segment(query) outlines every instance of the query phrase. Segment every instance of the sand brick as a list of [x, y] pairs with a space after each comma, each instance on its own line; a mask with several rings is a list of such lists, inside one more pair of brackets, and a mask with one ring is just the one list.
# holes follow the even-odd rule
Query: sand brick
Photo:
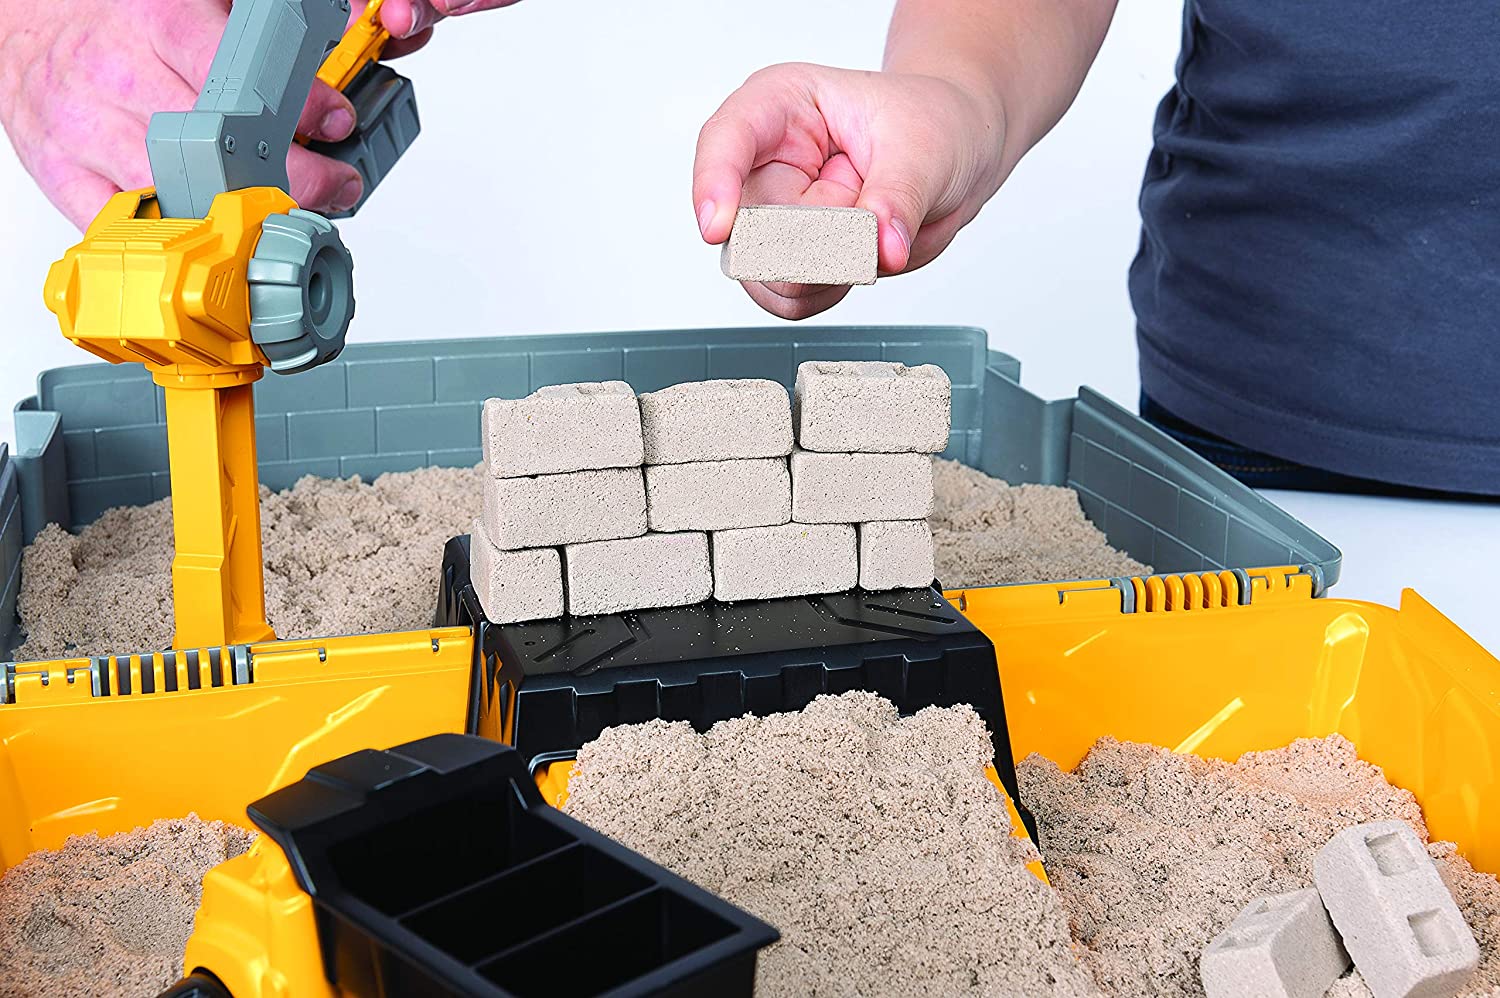
[[1228, 927], [1204, 948], [1199, 963], [1201, 980], [1208, 998], [1318, 998], [1349, 968], [1350, 960], [1325, 910], [1317, 890], [1311, 888], [1257, 899], [1246, 906]]
[[564, 549], [567, 575], [567, 600], [570, 615], [585, 615], [622, 612], [630, 610], [691, 604], [707, 600], [713, 589], [707, 534], [700, 532], [652, 533], [633, 538], [569, 545]]
[[647, 466], [645, 470], [649, 528], [654, 531], [715, 530], [782, 524], [790, 521], [791, 487], [787, 461], [784, 457]]
[[517, 478], [485, 478], [482, 488], [482, 517], [486, 533], [502, 550], [516, 550], [637, 536], [646, 532], [645, 490], [640, 468], [621, 468]]
[[562, 616], [564, 607], [561, 562], [556, 548], [544, 548], [510, 551], [499, 549], [486, 533], [481, 522], [475, 519], [470, 536], [470, 578], [488, 622], [500, 624]]
[[1360, 824], [1336, 834], [1313, 858], [1313, 876], [1326, 908], [1360, 974], [1378, 998], [1397, 995], [1445, 996], [1454, 994], [1475, 970], [1479, 960], [1478, 944], [1419, 838], [1407, 822], [1394, 820]]
[[860, 523], [870, 521], [926, 519], [933, 511], [934, 497], [932, 459], [928, 454], [914, 453], [877, 454], [819, 453], [797, 449], [791, 455], [792, 501], [792, 520], [803, 523]]
[[858, 577], [856, 529], [848, 524], [815, 525], [790, 523], [784, 525], [717, 531], [712, 534], [714, 598], [724, 601], [773, 598], [842, 591], [854, 587]]
[[661, 464], [786, 456], [792, 449], [790, 398], [784, 386], [767, 379], [728, 379], [684, 383], [639, 396], [644, 443], [644, 464]]
[[859, 554], [859, 587], [872, 591], [931, 586], [935, 578], [935, 552], [932, 532], [926, 520], [905, 520], [863, 523], [858, 526]]
[[629, 385], [620, 381], [580, 383], [542, 387], [526, 398], [513, 400], [490, 398], [483, 403], [482, 432], [483, 462], [488, 473], [497, 477], [514, 477], [640, 465], [644, 456], [638, 403]]
[[878, 252], [878, 218], [866, 209], [811, 206], [771, 205], [740, 207], [730, 236], [721, 250], [721, 270], [734, 280], [842, 285], [873, 284], [877, 278]]
[[940, 453], [948, 447], [951, 419], [951, 383], [945, 371], [934, 364], [911, 367], [898, 363], [866, 361], [812, 361], [799, 364], [794, 389], [794, 414], [798, 447], [823, 452], [911, 452]]

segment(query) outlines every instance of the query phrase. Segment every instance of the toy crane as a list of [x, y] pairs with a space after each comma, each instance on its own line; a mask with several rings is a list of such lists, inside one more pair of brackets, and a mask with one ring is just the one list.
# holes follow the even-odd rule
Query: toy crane
[[194, 109], [153, 114], [146, 137], [154, 187], [113, 195], [76, 245], [51, 267], [45, 286], [46, 303], [70, 341], [111, 363], [142, 362], [164, 390], [176, 550], [172, 569], [177, 649], [240, 645], [274, 638], [265, 615], [253, 390], [265, 369], [290, 375], [326, 363], [340, 353], [354, 308], [351, 257], [330, 220], [299, 207], [290, 195], [285, 159], [314, 74], [349, 94], [360, 120], [360, 131], [343, 143], [313, 147], [356, 165], [369, 192], [415, 136], [418, 125], [408, 82], [376, 62], [388, 36], [377, 20], [380, 0], [374, 0], [346, 32], [349, 0], [239, 0], [234, 6]]

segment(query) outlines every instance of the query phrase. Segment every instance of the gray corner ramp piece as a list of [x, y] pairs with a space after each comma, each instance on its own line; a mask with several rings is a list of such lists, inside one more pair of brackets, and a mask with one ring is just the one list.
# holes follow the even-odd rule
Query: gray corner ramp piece
[[193, 110], [182, 112], [157, 112], [151, 116], [146, 136], [148, 157], [162, 215], [168, 218], [203, 218], [217, 194], [252, 187], [289, 188], [285, 159], [317, 69], [344, 32], [349, 10], [348, 0], [240, 0], [231, 6], [226, 27]]
[[1200, 978], [1208, 998], [1319, 998], [1350, 967], [1350, 960], [1315, 889], [1307, 889], [1260, 898], [1249, 903], [1224, 930], [1203, 949], [1199, 962]]
[[[1306, 564], [1318, 566], [1328, 587], [1338, 580], [1341, 557], [1337, 548], [1291, 516], [1125, 409], [1084, 388], [1075, 399], [1044, 400], [1020, 385], [1018, 360], [987, 348], [987, 334], [975, 327], [892, 325], [651, 330], [349, 344], [336, 360], [291, 378], [264, 378], [254, 385], [260, 481], [272, 489], [285, 489], [305, 474], [366, 477], [427, 466], [472, 466], [480, 462], [480, 408], [486, 397], [521, 398], [548, 384], [622, 380], [640, 394], [688, 381], [765, 377], [790, 390], [802, 361], [872, 360], [941, 366], [952, 382], [952, 427], [945, 456], [1016, 484], [1050, 484], [1074, 488], [1088, 517], [1120, 548], [1163, 573]], [[43, 371], [35, 392], [15, 405], [17, 446], [11, 457], [18, 479], [24, 537], [28, 542], [48, 521], [79, 530], [111, 507], [143, 505], [170, 494], [163, 394], [141, 366], [92, 363]], [[0, 618], [0, 659], [16, 640], [16, 619]], [[0, 579], [15, 565], [0, 559]]]
[[1376, 998], [1415, 996], [1438, 998], [1455, 994], [1475, 970], [1480, 956], [1477, 942], [1419, 838], [1405, 821], [1368, 822], [1339, 832], [1314, 856], [1314, 881], [1353, 961]]

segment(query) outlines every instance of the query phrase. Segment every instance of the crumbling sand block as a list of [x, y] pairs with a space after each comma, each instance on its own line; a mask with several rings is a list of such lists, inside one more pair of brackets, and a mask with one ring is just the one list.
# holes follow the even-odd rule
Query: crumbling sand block
[[1363, 823], [1337, 833], [1313, 858], [1313, 877], [1325, 906], [1359, 972], [1376, 997], [1418, 995], [1438, 998], [1456, 993], [1478, 966], [1480, 948], [1420, 839], [1407, 822], [1394, 820]]
[[722, 601], [764, 599], [842, 591], [853, 587], [858, 579], [856, 528], [847, 524], [822, 525], [790, 523], [781, 525], [717, 531], [712, 534], [714, 597]]
[[837, 285], [873, 284], [876, 280], [878, 259], [878, 220], [872, 212], [864, 209], [810, 206], [768, 205], [740, 207], [729, 238], [721, 250], [721, 267], [725, 275], [739, 281], [784, 282]]
[[715, 530], [782, 524], [790, 521], [791, 487], [787, 459], [780, 457], [646, 466], [645, 473], [649, 528], [654, 531]]
[[1315, 889], [1307, 889], [1258, 898], [1247, 905], [1226, 928], [1204, 948], [1199, 961], [1200, 977], [1208, 998], [1319, 998], [1350, 967], [1350, 959]]
[[874, 591], [931, 586], [935, 578], [935, 552], [932, 532], [926, 520], [906, 520], [862, 523], [858, 527], [859, 553], [859, 588]]
[[641, 468], [591, 470], [531, 477], [495, 478], [486, 475], [482, 488], [482, 518], [487, 535], [503, 550], [516, 550], [637, 536], [646, 532], [645, 491]]
[[932, 364], [911, 367], [898, 363], [867, 361], [812, 361], [799, 364], [794, 389], [794, 411], [797, 445], [806, 450], [825, 452], [909, 452], [940, 453], [948, 447], [951, 419], [951, 382], [942, 368]]
[[869, 453], [819, 453], [795, 449], [791, 457], [792, 499], [792, 520], [803, 523], [859, 523], [871, 521], [925, 519], [932, 513], [934, 502], [932, 458], [924, 453], [873, 454]]
[[787, 456], [792, 449], [792, 430], [789, 394], [781, 384], [765, 379], [723, 379], [680, 384], [639, 396], [644, 444], [644, 463], [649, 465]]
[[482, 408], [482, 444], [484, 465], [489, 474], [499, 477], [513, 477], [640, 465], [643, 451], [639, 409], [633, 390], [623, 381], [546, 386], [521, 400], [487, 399]]
[[488, 536], [481, 521], [476, 519], [472, 525], [470, 537], [470, 578], [488, 621], [497, 624], [558, 617], [564, 613], [564, 595], [560, 556], [556, 548], [540, 548], [515, 551], [501, 550]]
[[623, 612], [629, 610], [692, 604], [708, 599], [713, 587], [707, 534], [702, 532], [678, 532], [670, 533], [651, 533], [635, 538], [568, 545], [564, 550], [567, 576], [567, 601], [570, 615], [587, 615]]

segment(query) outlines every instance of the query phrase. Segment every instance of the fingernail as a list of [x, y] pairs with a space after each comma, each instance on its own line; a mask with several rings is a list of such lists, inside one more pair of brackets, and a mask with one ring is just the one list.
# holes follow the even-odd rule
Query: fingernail
[[357, 179], [347, 180], [334, 199], [334, 207], [338, 210], [347, 210], [354, 207], [359, 200], [362, 188], [361, 182]]
[[699, 205], [697, 215], [700, 232], [706, 240], [709, 227], [712, 223], [716, 214], [716, 203], [712, 200], [705, 200]]
[[909, 255], [911, 243], [910, 237], [906, 227], [900, 219], [892, 217], [891, 228], [896, 234], [901, 244], [904, 254]]
[[320, 125], [320, 132], [325, 139], [339, 140], [345, 138], [354, 129], [354, 115], [347, 109], [340, 107], [331, 111], [324, 116]]
[[412, 0], [410, 5], [411, 15], [411, 23], [409, 29], [400, 37], [409, 38], [417, 34], [429, 26], [432, 20], [431, 6], [421, 0]]

